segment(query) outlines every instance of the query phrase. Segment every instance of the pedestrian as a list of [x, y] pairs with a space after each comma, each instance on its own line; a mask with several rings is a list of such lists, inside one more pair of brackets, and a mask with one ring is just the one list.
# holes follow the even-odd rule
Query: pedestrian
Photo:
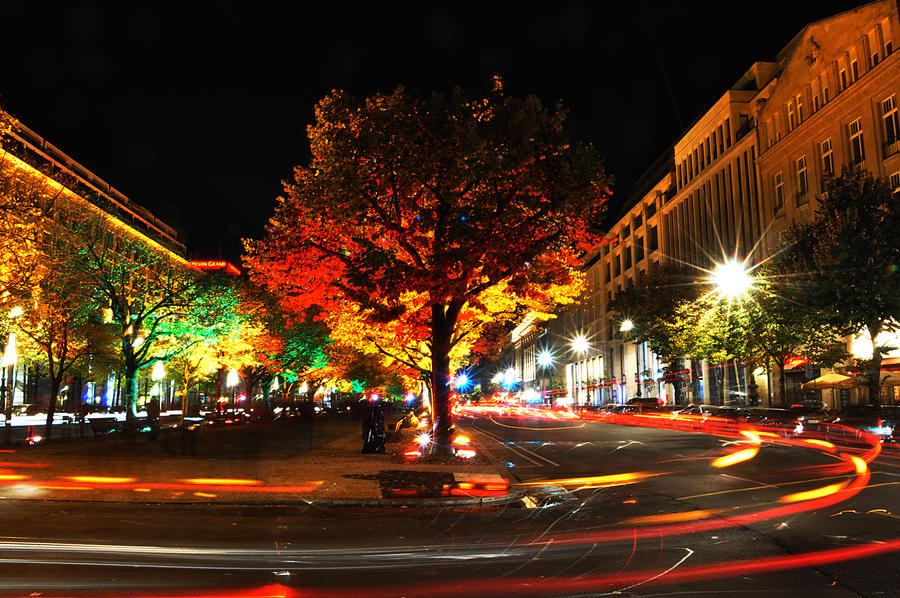
[[146, 409], [150, 432], [149, 440], [156, 440], [158, 436], [160, 419], [160, 406], [158, 398], [151, 398]]
[[380, 454], [385, 452], [385, 436], [384, 415], [380, 399], [374, 398], [365, 401], [363, 416], [363, 446], [361, 453], [367, 454], [376, 453]]

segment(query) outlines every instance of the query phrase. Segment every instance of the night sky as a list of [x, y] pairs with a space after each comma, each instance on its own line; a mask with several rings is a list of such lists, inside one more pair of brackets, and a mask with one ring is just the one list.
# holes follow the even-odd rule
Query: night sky
[[569, 111], [572, 136], [592, 143], [604, 153], [620, 194], [756, 60], [770, 60], [807, 23], [856, 6], [861, 2], [792, 2], [761, 0], [754, 2], [547, 2], [533, 7], [525, 3], [367, 3], [363, 9], [346, 2], [293, 3], [290, 9], [261, 2], [174, 3], [94, 2], [47, 3], [30, 0], [5, 0], [1, 14], [0, 105], [105, 180], [176, 227], [195, 257], [240, 259], [240, 237], [259, 236], [291, 167], [309, 159], [304, 127], [312, 121], [314, 103], [335, 87], [362, 97], [402, 85], [425, 94], [459, 85], [468, 91], [486, 91], [491, 74], [501, 73], [509, 95], [535, 94], [549, 105], [561, 99]]

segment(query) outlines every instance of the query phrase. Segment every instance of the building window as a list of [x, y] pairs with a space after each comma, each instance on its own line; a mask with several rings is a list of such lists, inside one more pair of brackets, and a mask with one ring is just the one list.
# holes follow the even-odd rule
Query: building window
[[859, 118], [850, 123], [848, 128], [851, 164], [855, 166], [860, 164], [865, 160], [863, 132], [862, 133], [861, 119]]
[[635, 240], [634, 251], [635, 253], [634, 257], [635, 263], [637, 263], [644, 259], [644, 251], [643, 238], [637, 236]]
[[630, 235], [630, 227], [627, 225], [622, 228], [620, 235], [620, 240], [622, 240], [627, 239]]
[[896, 95], [892, 95], [882, 102], [882, 116], [884, 140], [884, 158], [900, 151], [900, 117], [898, 117], [898, 112], [896, 100]]
[[854, 82], [859, 79], [859, 74], [858, 61], [854, 59], [850, 62], [851, 69], [851, 73], [852, 77], [851, 81]]
[[900, 171], [890, 174], [889, 181], [890, 186], [895, 193], [900, 191]]
[[845, 68], [841, 68], [839, 72], [839, 81], [840, 85], [839, 87], [839, 91], [843, 91], [848, 85], [847, 76], [847, 72]]
[[648, 219], [656, 213], [656, 209], [655, 202], [650, 202], [645, 207], [645, 218]]
[[711, 135], [711, 145], [712, 155], [713, 159], [717, 158], [718, 154], [717, 132], [714, 128]]
[[611, 281], [612, 277], [611, 271], [612, 269], [611, 262], [606, 262], [605, 267], [605, 280], [608, 284]]
[[624, 263], [623, 267], [623, 271], [626, 271], [631, 268], [632, 262], [632, 251], [630, 247], [624, 247], [622, 255]]
[[793, 102], [789, 102], [787, 105], [787, 111], [789, 127], [789, 131], [792, 131], [796, 126], [796, 117]]
[[798, 92], [797, 97], [797, 122], [802, 123], [804, 118], [806, 118], [803, 112], [803, 94]]
[[774, 175], [774, 191], [775, 209], [776, 213], [782, 210], [784, 205], [784, 190], [783, 173], [779, 172]]
[[649, 251], [652, 252], [656, 251], [658, 248], [658, 239], [657, 228], [657, 226], [650, 227], [648, 234], [648, 239]]
[[833, 176], [834, 174], [833, 151], [831, 137], [821, 142], [820, 146], [821, 148], [822, 172], [823, 176]]
[[828, 77], [827, 72], [823, 72], [821, 76], [820, 76], [822, 91], [823, 102], [827, 104], [830, 100], [830, 89], [828, 83]]
[[725, 146], [724, 145], [724, 141], [723, 128], [720, 124], [717, 128], [719, 147], [719, 154], [724, 153]]
[[807, 171], [806, 157], [805, 155], [796, 160], [796, 177], [797, 201], [798, 205], [802, 203], [806, 203], [807, 199], [808, 186]]
[[644, 222], [644, 215], [640, 212], [638, 212], [631, 221], [631, 230], [635, 230], [639, 229]]

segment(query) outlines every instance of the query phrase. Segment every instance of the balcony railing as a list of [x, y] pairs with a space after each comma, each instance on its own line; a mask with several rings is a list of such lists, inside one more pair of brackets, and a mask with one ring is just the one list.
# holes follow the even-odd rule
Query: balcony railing
[[882, 145], [883, 157], [886, 158], [899, 152], [900, 152], [900, 139], [897, 139], [891, 142], [887, 142]]

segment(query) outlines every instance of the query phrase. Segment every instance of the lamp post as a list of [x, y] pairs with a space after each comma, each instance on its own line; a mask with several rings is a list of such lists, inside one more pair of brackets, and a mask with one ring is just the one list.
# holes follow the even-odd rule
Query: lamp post
[[226, 380], [226, 384], [231, 390], [231, 405], [234, 409], [235, 389], [239, 381], [239, 377], [237, 371], [232, 369], [228, 372]]
[[543, 389], [547, 390], [547, 387], [552, 387], [552, 380], [554, 359], [551, 351], [547, 349], [544, 349], [539, 352], [536, 359], [538, 366], [544, 370], [548, 377], [548, 385]]
[[[586, 336], [582, 333], [578, 333], [571, 341], [571, 348], [572, 352], [576, 353], [579, 360], [586, 353], [590, 351], [591, 347], [590, 343]], [[581, 404], [579, 400], [579, 389], [584, 389], [585, 385], [585, 380], [581, 379], [578, 384], [575, 384], [575, 391], [576, 395], [574, 398], [576, 404]], [[576, 370], [579, 366], [578, 360], [576, 361]]]
[[[17, 361], [17, 355], [15, 339], [15, 333], [11, 331], [3, 354], [1, 366], [5, 369], [6, 378], [5, 415], [6, 443], [11, 445], [12, 439], [12, 434], [11, 423], [15, 384], [14, 371]], [[22, 308], [18, 306], [14, 306], [10, 311], [8, 315], [9, 319], [13, 320], [23, 314]]]
[[[754, 287], [754, 279], [743, 263], [734, 258], [716, 265], [711, 274], [710, 279], [721, 301], [725, 301], [729, 304], [743, 300]], [[727, 370], [724, 370], [723, 388], [719, 399], [725, 404], [725, 386], [727, 386]], [[736, 383], [740, 386], [740, 382], [737, 371], [735, 370]], [[718, 390], [718, 382], [715, 386]]]

